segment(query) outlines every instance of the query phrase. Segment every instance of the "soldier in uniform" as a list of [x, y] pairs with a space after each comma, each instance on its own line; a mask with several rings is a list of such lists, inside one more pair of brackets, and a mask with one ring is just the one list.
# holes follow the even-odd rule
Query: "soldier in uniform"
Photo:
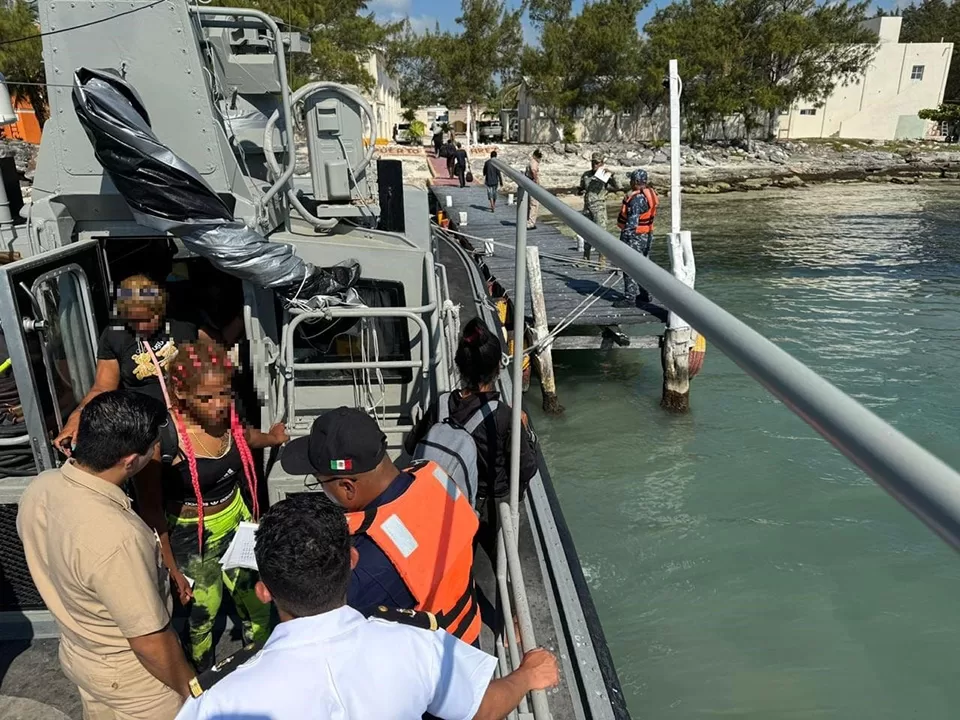
[[[581, 177], [578, 194], [584, 196], [584, 207], [583, 214], [605, 231], [607, 228], [606, 196], [610, 190], [619, 192], [620, 188], [613, 174], [604, 167], [604, 157], [599, 153], [593, 153], [591, 160], [591, 170], [584, 172]], [[589, 263], [592, 249], [590, 244], [585, 241], [583, 259]], [[599, 258], [600, 270], [606, 269], [606, 258], [601, 254]]]
[[[659, 199], [655, 190], [648, 185], [648, 173], [642, 169], [637, 169], [629, 175], [631, 188], [623, 200], [617, 223], [621, 231], [620, 241], [648, 258], [651, 248], [653, 227], [659, 203]], [[624, 298], [614, 303], [614, 307], [620, 308], [633, 307], [639, 303], [648, 303], [650, 299], [648, 292], [639, 286], [635, 279], [624, 273]]]

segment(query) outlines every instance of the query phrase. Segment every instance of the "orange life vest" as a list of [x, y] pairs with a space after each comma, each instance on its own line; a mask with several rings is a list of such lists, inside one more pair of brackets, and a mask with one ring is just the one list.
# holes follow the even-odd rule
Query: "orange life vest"
[[622, 230], [625, 228], [627, 220], [630, 201], [638, 195], [644, 195], [648, 204], [648, 209], [639, 216], [635, 232], [638, 234], [645, 234], [652, 233], [654, 222], [656, 216], [659, 200], [657, 193], [650, 187], [645, 187], [639, 190], [633, 191], [626, 196], [622, 203], [617, 225]]
[[433, 612], [442, 628], [468, 643], [473, 643], [479, 637], [481, 626], [472, 573], [474, 537], [478, 528], [478, 519], [467, 498], [436, 462], [429, 461], [416, 464], [409, 469], [414, 478], [408, 489], [395, 500], [375, 508], [346, 514], [351, 535], [366, 534], [384, 553], [396, 569], [416, 601], [415, 610]]

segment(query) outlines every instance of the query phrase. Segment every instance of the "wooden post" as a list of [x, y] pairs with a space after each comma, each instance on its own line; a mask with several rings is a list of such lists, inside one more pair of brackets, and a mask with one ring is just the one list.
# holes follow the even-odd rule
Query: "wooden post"
[[[530, 287], [534, 322], [534, 342], [538, 343], [549, 335], [549, 330], [540, 264], [538, 247], [529, 245], [526, 249], [526, 261]], [[555, 376], [552, 358], [552, 342], [547, 342], [533, 357], [538, 366], [541, 383], [543, 409], [546, 413], [554, 415], [562, 414], [564, 410], [557, 397]]]
[[661, 348], [661, 358], [663, 373], [663, 383], [661, 407], [669, 411], [683, 413], [689, 411], [689, 400], [690, 384], [689, 363], [690, 351], [693, 343], [692, 330], [687, 326], [678, 328], [668, 328], [663, 336]]

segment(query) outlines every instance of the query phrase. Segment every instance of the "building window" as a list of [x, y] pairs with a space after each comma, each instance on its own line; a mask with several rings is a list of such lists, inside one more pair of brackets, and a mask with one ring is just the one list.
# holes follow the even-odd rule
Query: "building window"
[[913, 65], [911, 73], [911, 80], [916, 81], [922, 81], [924, 73], [924, 65]]
[[812, 116], [816, 115], [816, 108], [808, 108], [806, 109], [801, 109], [799, 114], [802, 116]]

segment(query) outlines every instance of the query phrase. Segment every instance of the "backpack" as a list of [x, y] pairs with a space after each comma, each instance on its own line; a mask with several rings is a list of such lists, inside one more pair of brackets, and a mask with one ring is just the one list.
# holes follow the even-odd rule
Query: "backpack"
[[415, 460], [432, 460], [445, 470], [467, 497], [472, 507], [476, 507], [479, 480], [477, 447], [472, 435], [490, 415], [496, 412], [499, 402], [494, 399], [485, 403], [462, 425], [451, 419], [449, 411], [450, 392], [439, 396], [437, 421], [415, 448], [413, 456]]

